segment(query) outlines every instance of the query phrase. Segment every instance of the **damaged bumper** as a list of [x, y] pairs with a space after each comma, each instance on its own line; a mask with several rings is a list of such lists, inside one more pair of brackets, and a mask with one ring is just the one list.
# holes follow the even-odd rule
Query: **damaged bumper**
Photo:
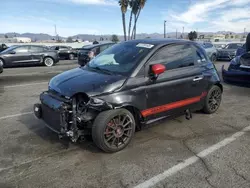
[[250, 71], [236, 70], [226, 70], [223, 64], [222, 69], [222, 76], [224, 81], [227, 82], [233, 82], [237, 83], [250, 84]]
[[80, 137], [88, 134], [89, 128], [91, 131], [92, 122], [95, 118], [101, 111], [108, 110], [112, 108], [112, 106], [104, 101], [98, 99], [90, 98], [85, 102], [80, 100], [80, 97], [76, 97], [72, 99], [67, 99], [58, 97], [48, 92], [43, 92], [40, 96], [41, 104], [34, 104], [34, 113], [37, 118], [43, 120], [48, 128], [57, 133], [61, 137], [70, 137], [73, 142], [76, 142]]

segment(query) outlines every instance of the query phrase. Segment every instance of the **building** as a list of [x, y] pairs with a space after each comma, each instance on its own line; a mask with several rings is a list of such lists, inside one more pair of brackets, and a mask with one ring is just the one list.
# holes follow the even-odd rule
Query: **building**
[[14, 37], [14, 40], [15, 38], [17, 42], [20, 43], [30, 43], [32, 41], [31, 38], [25, 37]]

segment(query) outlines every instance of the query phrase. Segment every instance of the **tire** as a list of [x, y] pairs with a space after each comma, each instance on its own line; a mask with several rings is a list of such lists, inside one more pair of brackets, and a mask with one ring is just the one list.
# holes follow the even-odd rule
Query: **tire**
[[50, 57], [45, 57], [43, 62], [45, 66], [50, 67], [52, 67], [55, 63], [54, 59]]
[[74, 60], [75, 59], [75, 55], [71, 53], [71, 55], [70, 53], [68, 59], [70, 60]]
[[5, 63], [3, 59], [0, 58], [0, 65], [2, 61], [3, 68], [4, 66], [5, 68]]
[[115, 109], [117, 110], [112, 110], [101, 112], [96, 118], [93, 125], [92, 130], [92, 137], [95, 144], [103, 151], [108, 153], [117, 152], [123, 149], [129, 144], [132, 139], [134, 135], [135, 129], [135, 120], [133, 116], [128, 110], [124, 109]]
[[220, 87], [216, 85], [212, 86], [207, 95], [205, 99], [205, 103], [203, 109], [204, 113], [208, 114], [212, 114], [216, 112], [218, 109], [221, 103], [222, 97], [222, 91]]
[[214, 62], [218, 59], [217, 58], [215, 54], [214, 53], [211, 57], [211, 61]]

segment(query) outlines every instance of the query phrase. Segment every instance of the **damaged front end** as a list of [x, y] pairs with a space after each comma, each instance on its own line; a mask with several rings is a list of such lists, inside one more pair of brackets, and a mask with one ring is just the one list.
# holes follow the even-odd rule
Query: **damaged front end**
[[60, 138], [64, 137], [68, 137], [73, 141], [71, 142], [76, 142], [79, 138], [83, 139], [85, 135], [90, 135], [93, 122], [96, 117], [99, 113], [103, 111], [113, 109], [112, 105], [100, 99], [90, 97], [83, 93], [75, 95], [71, 98], [67, 98], [60, 96], [56, 93], [51, 91], [46, 91], [48, 92], [43, 92], [40, 96], [41, 104], [34, 104], [34, 112], [37, 118], [43, 119], [49, 128], [53, 131], [59, 134]]

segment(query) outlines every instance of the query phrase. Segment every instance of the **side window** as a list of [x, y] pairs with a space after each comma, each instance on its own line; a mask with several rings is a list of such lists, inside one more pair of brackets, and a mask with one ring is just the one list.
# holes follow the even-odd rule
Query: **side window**
[[59, 49], [62, 50], [68, 50], [68, 47], [62, 46], [61, 45]]
[[102, 52], [108, 48], [109, 48], [109, 45], [103, 45], [101, 46], [100, 47], [100, 52]]
[[198, 64], [203, 63], [201, 62], [206, 62], [206, 58], [204, 54], [204, 53], [201, 52], [198, 48], [194, 47], [195, 55], [195, 63]]
[[191, 45], [184, 45], [180, 44], [182, 45], [173, 45], [165, 47], [161, 49], [156, 53], [150, 61], [150, 64], [161, 64], [165, 65], [166, 69], [166, 70], [170, 70], [180, 68], [191, 66], [195, 65], [194, 64], [195, 59], [194, 58], [194, 51]]
[[31, 52], [42, 52], [43, 51], [43, 47], [37, 46], [31, 46], [29, 50]]
[[95, 54], [96, 57], [100, 52], [100, 47], [95, 47], [97, 48], [94, 48], [90, 51], [93, 51]]
[[18, 47], [13, 50], [14, 51], [17, 53], [27, 53], [28, 51], [28, 46], [20, 46], [22, 47]]

